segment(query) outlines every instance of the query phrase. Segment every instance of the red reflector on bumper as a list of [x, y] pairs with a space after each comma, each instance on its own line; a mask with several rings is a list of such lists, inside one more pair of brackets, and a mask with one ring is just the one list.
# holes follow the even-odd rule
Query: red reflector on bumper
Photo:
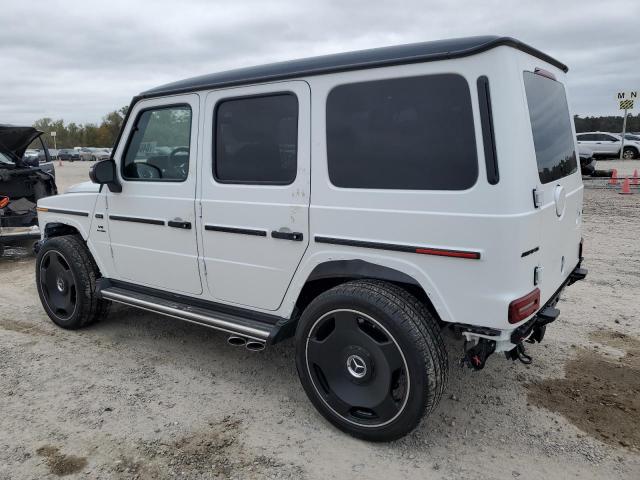
[[511, 302], [509, 306], [508, 317], [509, 323], [517, 323], [539, 310], [540, 306], [540, 291], [537, 287], [535, 290], [524, 296]]

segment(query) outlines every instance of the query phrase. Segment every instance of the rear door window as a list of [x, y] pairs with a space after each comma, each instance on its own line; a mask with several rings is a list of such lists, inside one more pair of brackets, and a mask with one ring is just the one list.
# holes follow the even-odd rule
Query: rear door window
[[296, 177], [297, 169], [298, 99], [293, 93], [279, 93], [277, 94], [224, 100], [217, 105], [215, 121], [215, 145], [214, 176], [219, 183], [283, 185], [292, 184]]
[[549, 78], [530, 72], [524, 72], [524, 82], [540, 180], [543, 183], [548, 183], [569, 175], [577, 171], [577, 165], [573, 130], [571, 126], [570, 116], [563, 84]]

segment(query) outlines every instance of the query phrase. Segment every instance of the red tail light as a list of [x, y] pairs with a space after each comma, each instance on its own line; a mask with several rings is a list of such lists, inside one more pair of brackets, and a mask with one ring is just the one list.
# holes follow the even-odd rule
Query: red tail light
[[2, 208], [6, 207], [9, 203], [10, 201], [9, 197], [5, 196], [0, 196], [0, 208]]
[[537, 288], [530, 293], [511, 302], [509, 306], [508, 316], [508, 320], [511, 324], [519, 322], [539, 310], [540, 306], [540, 290]]

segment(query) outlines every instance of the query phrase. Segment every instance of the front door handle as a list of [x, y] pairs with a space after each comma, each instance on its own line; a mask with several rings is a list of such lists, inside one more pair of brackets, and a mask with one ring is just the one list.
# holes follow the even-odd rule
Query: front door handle
[[274, 238], [278, 239], [282, 239], [294, 241], [302, 241], [303, 239], [303, 233], [299, 232], [291, 232], [275, 231], [275, 230], [271, 232], [271, 236]]
[[191, 222], [181, 221], [171, 220], [167, 222], [169, 227], [184, 229], [191, 229]]

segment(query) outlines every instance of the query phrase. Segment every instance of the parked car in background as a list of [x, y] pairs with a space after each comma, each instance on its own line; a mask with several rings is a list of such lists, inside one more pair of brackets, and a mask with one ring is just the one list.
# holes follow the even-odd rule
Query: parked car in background
[[[57, 194], [57, 188], [55, 182], [55, 172], [52, 161], [46, 162], [41, 168], [37, 162], [37, 156], [33, 157], [33, 152], [26, 156], [26, 150], [30, 143], [39, 138], [44, 133], [31, 127], [22, 127], [10, 125], [0, 125], [0, 255], [6, 244], [29, 239], [36, 239], [40, 237], [37, 218], [36, 205], [38, 200], [48, 196]], [[32, 164], [34, 157], [36, 164]]]
[[80, 157], [81, 162], [82, 161], [90, 161], [93, 154], [93, 149], [88, 147], [81, 147], [77, 149], [76, 150]]
[[80, 156], [79, 152], [73, 149], [60, 149], [57, 156], [59, 160], [63, 160], [72, 162], [74, 161], [78, 161], [80, 160]]
[[50, 158], [47, 158], [47, 150], [39, 150], [38, 153], [38, 160], [40, 164], [41, 164], [48, 161], [54, 160], [57, 158], [58, 150], [56, 149], [48, 149], [48, 157]]
[[110, 158], [111, 154], [111, 149], [105, 148], [96, 148], [94, 154], [94, 158], [91, 159], [94, 161], [98, 160], [96, 161], [106, 160]]
[[594, 156], [593, 151], [589, 148], [582, 145], [578, 145], [578, 151], [580, 162], [581, 171], [582, 175], [587, 176], [591, 176], [595, 173], [596, 169], [596, 160]]
[[628, 140], [639, 142], [640, 140], [640, 134], [626, 133], [624, 137], [625, 137], [625, 142]]
[[[618, 134], [606, 132], [584, 132], [576, 135], [578, 145], [586, 147], [593, 151], [594, 156], [607, 158], [618, 157], [622, 146], [622, 137]], [[624, 145], [623, 158], [628, 159], [637, 158], [640, 152], [640, 141], [625, 140]]]
[[79, 154], [82, 161], [98, 161], [107, 159], [110, 157], [110, 153], [105, 152], [105, 148], [87, 147], [81, 147], [77, 150]]

